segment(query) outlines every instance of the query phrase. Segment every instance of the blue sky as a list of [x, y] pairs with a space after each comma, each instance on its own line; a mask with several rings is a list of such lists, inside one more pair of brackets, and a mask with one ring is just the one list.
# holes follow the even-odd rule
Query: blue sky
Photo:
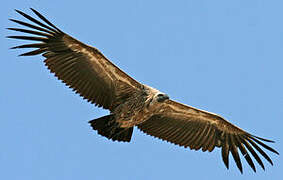
[[43, 57], [16, 57], [23, 51], [7, 49], [24, 42], [3, 38], [13, 34], [4, 28], [16, 26], [8, 18], [23, 19], [12, 10], [19, 9], [29, 13], [32, 12], [27, 8], [33, 7], [64, 31], [83, 42], [97, 47], [114, 63], [137, 80], [169, 94], [172, 99], [221, 115], [231, 122], [256, 135], [277, 141], [270, 145], [282, 154], [283, 98], [282, 68], [283, 64], [283, 19], [282, 1], [243, 0], [233, 1], [220, 0], [152, 1], [132, 0], [122, 1], [49, 1], [39, 0], [19, 1], [11, 0], [1, 4], [0, 11], [1, 56], [0, 67], [0, 113], [1, 121], [0, 132], [1, 142], [0, 159], [1, 179], [27, 180], [34, 179], [48, 180], [53, 179], [135, 179], [139, 180], [164, 179], [253, 179], [274, 180], [282, 178], [282, 157], [269, 153], [274, 163], [273, 167], [264, 160], [266, 171], [257, 166], [257, 173], [253, 173], [247, 163], [243, 161], [244, 175], [240, 174], [234, 162], [230, 161], [230, 170], [226, 169], [221, 159], [220, 150], [216, 149], [211, 153], [205, 153], [182, 148], [148, 136], [135, 129], [132, 142], [128, 144], [109, 141], [93, 131], [87, 122], [108, 113], [107, 111], [97, 108], [83, 100], [55, 78], [42, 63]]

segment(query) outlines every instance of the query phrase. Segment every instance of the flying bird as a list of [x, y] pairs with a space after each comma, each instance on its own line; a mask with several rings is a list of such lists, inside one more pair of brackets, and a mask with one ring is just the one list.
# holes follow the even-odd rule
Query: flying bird
[[9, 19], [18, 24], [28, 28], [29, 29], [15, 28], [7, 28], [10, 30], [32, 35], [34, 36], [6, 36], [9, 38], [34, 41], [34, 43], [21, 45], [12, 48], [12, 49], [23, 48], [36, 48], [19, 56], [30, 56], [42, 54], [45, 59], [44, 62], [48, 69], [60, 80], [89, 102], [97, 106], [109, 110], [111, 114], [89, 121], [93, 129], [103, 136], [114, 141], [130, 142], [132, 135], [134, 126], [147, 134], [186, 148], [211, 152], [216, 147], [221, 149], [222, 159], [228, 170], [229, 166], [229, 154], [230, 152], [241, 174], [243, 170], [239, 150], [247, 162], [254, 172], [256, 172], [255, 161], [265, 170], [265, 167], [259, 155], [263, 156], [273, 166], [273, 162], [263, 149], [268, 150], [279, 155], [277, 151], [263, 142], [274, 142], [251, 134], [234, 125], [218, 115], [202, 110], [171, 100], [168, 95], [158, 90], [144, 84], [139, 83], [116, 66], [109, 60], [96, 48], [85, 44], [66, 34], [50, 22], [42, 15], [37, 11], [31, 8], [33, 12], [38, 18], [36, 19], [19, 10], [15, 11], [30, 21], [29, 23], [13, 19]]

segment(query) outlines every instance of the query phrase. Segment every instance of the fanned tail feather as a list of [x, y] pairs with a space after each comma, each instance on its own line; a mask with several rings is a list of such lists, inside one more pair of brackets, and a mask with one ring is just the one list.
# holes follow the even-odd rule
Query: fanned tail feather
[[113, 115], [108, 115], [100, 118], [89, 121], [93, 129], [98, 131], [98, 135], [99, 134], [113, 140], [114, 141], [118, 140], [116, 141], [130, 142], [133, 130], [133, 127], [129, 128], [123, 128], [119, 127], [119, 125], [115, 120]]

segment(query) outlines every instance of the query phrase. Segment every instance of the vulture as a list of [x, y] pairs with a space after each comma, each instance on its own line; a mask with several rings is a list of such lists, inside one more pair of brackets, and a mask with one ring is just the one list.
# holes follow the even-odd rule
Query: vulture
[[231, 153], [236, 164], [241, 173], [243, 172], [242, 164], [239, 151], [255, 173], [256, 169], [254, 162], [257, 162], [264, 170], [265, 167], [259, 155], [265, 158], [269, 163], [273, 165], [271, 158], [267, 155], [264, 149], [279, 155], [278, 152], [266, 144], [275, 142], [251, 134], [236, 126], [229, 122], [219, 115], [202, 110], [171, 100], [168, 95], [158, 90], [144, 84], [139, 83], [116, 66], [108, 59], [96, 48], [85, 44], [68, 35], [55, 26], [37, 11], [31, 8], [32, 12], [37, 16], [37, 19], [21, 11], [17, 10], [15, 11], [31, 22], [26, 22], [13, 19], [9, 20], [27, 28], [7, 28], [10, 30], [31, 35], [33, 36], [6, 36], [9, 38], [33, 41], [33, 43], [16, 46], [10, 49], [27, 48], [36, 48], [31, 51], [19, 55], [22, 56], [30, 56], [42, 54], [45, 59], [44, 62], [48, 69], [60, 80], [89, 102], [97, 106], [109, 110], [110, 114], [105, 116], [89, 121], [90, 125], [99, 134], [114, 141], [127, 142], [131, 141], [134, 126], [147, 134], [177, 145], [196, 150], [208, 151], [211, 152], [216, 147], [221, 149], [222, 159], [227, 169], [229, 168], [229, 153]]

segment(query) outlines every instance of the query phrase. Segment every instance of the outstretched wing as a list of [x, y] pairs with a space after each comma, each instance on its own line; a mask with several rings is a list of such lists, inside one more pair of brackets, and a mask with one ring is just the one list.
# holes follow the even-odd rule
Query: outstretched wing
[[35, 24], [31, 24], [17, 20], [9, 19], [14, 22], [29, 28], [31, 29], [11, 28], [7, 29], [29, 34], [37, 36], [8, 36], [8, 38], [36, 41], [38, 43], [20, 45], [12, 48], [12, 49], [21, 48], [35, 48], [37, 49], [20, 55], [21, 56], [29, 56], [41, 54], [46, 58], [44, 62], [50, 71], [67, 85], [72, 88], [84, 98], [93, 103], [104, 108], [112, 110], [120, 103], [131, 94], [131, 92], [140, 89], [141, 84], [136, 81], [122, 71], [112, 63], [100, 52], [95, 48], [82, 43], [63, 32], [51, 23], [37, 11], [33, 9], [31, 9], [40, 19], [40, 21], [16, 9], [17, 12]]
[[175, 144], [197, 150], [202, 149], [202, 151], [207, 151], [211, 152], [216, 147], [220, 147], [222, 150], [222, 158], [228, 170], [229, 166], [228, 159], [230, 151], [237, 165], [242, 174], [242, 166], [238, 151], [238, 148], [246, 160], [253, 170], [256, 171], [254, 163], [249, 154], [250, 152], [264, 170], [264, 165], [255, 150], [256, 150], [268, 161], [273, 164], [269, 157], [258, 145], [258, 144], [264, 148], [277, 154], [279, 153], [261, 141], [274, 142], [250, 134], [230, 123], [218, 115], [181, 104], [171, 100], [167, 100], [158, 113], [154, 115], [146, 121], [138, 125], [139, 129], [147, 134], [151, 135]]

